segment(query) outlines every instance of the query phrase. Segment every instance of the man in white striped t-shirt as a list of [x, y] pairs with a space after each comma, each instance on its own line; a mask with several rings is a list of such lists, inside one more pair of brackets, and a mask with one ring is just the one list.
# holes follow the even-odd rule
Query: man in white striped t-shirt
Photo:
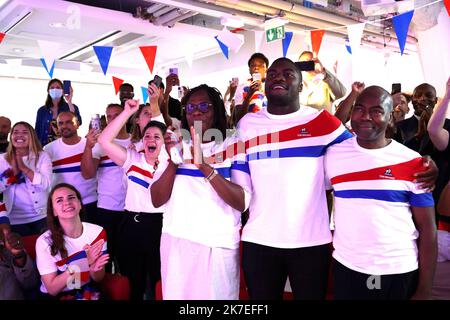
[[[326, 197], [324, 170], [324, 154], [329, 147], [352, 137], [340, 121], [325, 110], [318, 110], [300, 105], [299, 93], [302, 89], [302, 80], [300, 72], [291, 60], [279, 57], [268, 69], [265, 86], [265, 90], [268, 101], [268, 107], [255, 114], [249, 113], [242, 118], [238, 127], [239, 137], [245, 143], [246, 161], [241, 167], [249, 174], [240, 176], [235, 183], [252, 186], [252, 195], [249, 207], [249, 219], [242, 231], [244, 275], [251, 299], [281, 299], [287, 278], [289, 278], [295, 299], [325, 299], [329, 268], [331, 235]], [[421, 177], [431, 186], [434, 182], [437, 172], [435, 166]], [[353, 162], [349, 158], [348, 165]]]
[[428, 299], [430, 296], [437, 254], [435, 214], [432, 194], [421, 189], [415, 181], [414, 173], [425, 170], [422, 158], [420, 154], [391, 139], [386, 138], [385, 132], [392, 117], [393, 102], [388, 92], [381, 87], [372, 86], [365, 89], [356, 100], [351, 116], [351, 124], [356, 136], [329, 148], [325, 156], [325, 167], [327, 179], [334, 191], [335, 203], [334, 217], [335, 221], [333, 263], [333, 271], [335, 299], [393, 300], [418, 299]]
[[73, 185], [80, 193], [82, 197], [83, 206], [88, 217], [81, 216], [83, 221], [90, 221], [91, 217], [95, 214], [97, 207], [97, 181], [95, 177], [86, 180], [81, 173], [81, 159], [86, 143], [86, 138], [78, 136], [77, 130], [79, 125], [76, 115], [70, 112], [61, 112], [57, 118], [57, 124], [61, 137], [45, 146], [44, 149], [51, 158], [53, 167], [53, 173], [52, 186], [64, 182]]

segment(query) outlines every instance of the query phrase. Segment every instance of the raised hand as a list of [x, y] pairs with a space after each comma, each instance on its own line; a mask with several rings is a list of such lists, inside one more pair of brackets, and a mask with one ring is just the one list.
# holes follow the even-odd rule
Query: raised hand
[[166, 93], [170, 93], [172, 89], [172, 87], [176, 85], [179, 86], [179, 79], [177, 74], [172, 74], [174, 73], [170, 74], [166, 77]]
[[127, 99], [124, 106], [124, 111], [125, 111], [132, 114], [136, 112], [139, 108], [139, 99], [137, 100], [131, 99]]
[[73, 91], [73, 89], [71, 85], [70, 88], [70, 94], [65, 94], [64, 97], [67, 103], [72, 103]]
[[251, 98], [252, 95], [256, 92], [261, 90], [261, 86], [262, 84], [260, 80], [254, 80], [256, 81], [252, 81], [249, 87], [249, 91], [247, 97]]
[[421, 138], [427, 131], [427, 126], [432, 114], [432, 108], [428, 106], [427, 106], [423, 112], [422, 113], [419, 119], [418, 130], [416, 134], [416, 137]]
[[364, 82], [360, 82], [356, 81], [354, 83], [353, 81], [352, 87], [352, 91], [359, 94], [364, 90], [365, 86]]
[[315, 68], [314, 72], [317, 74], [325, 74], [325, 69], [322, 64], [318, 58], [314, 58], [311, 60], [315, 62]]
[[173, 164], [178, 165], [182, 164], [184, 162], [183, 157], [183, 147], [182, 143], [183, 137], [181, 131], [176, 129], [172, 126], [169, 126], [164, 137], [165, 142], [165, 146], [168, 154], [170, 155], [170, 159]]
[[151, 83], [148, 87], [149, 100], [150, 102], [154, 101], [158, 101], [159, 96], [160, 92], [160, 89], [153, 83]]
[[98, 137], [100, 134], [102, 132], [94, 128], [91, 128], [85, 138], [86, 138], [86, 144], [89, 148], [93, 148], [97, 142]]

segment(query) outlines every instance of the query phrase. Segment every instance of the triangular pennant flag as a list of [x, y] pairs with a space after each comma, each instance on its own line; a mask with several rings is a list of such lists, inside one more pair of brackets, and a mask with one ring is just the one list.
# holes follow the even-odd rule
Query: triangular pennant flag
[[189, 50], [186, 50], [184, 54], [185, 54], [185, 58], [187, 63], [189, 67], [192, 67], [193, 59], [193, 52]]
[[98, 59], [104, 75], [106, 75], [113, 48], [112, 46], [93, 46], [94, 51]]
[[412, 10], [393, 17], [392, 19], [394, 27], [397, 37], [400, 49], [402, 56], [405, 47], [408, 31], [410, 23], [414, 13], [414, 10]]
[[120, 87], [124, 81], [124, 80], [121, 79], [116, 77], [112, 76], [112, 78], [115, 90], [115, 94], [117, 95], [119, 91]]
[[309, 51], [313, 50], [311, 48], [311, 32], [304, 32], [304, 44], [306, 48], [305, 50]]
[[347, 50], [348, 53], [351, 54], [352, 54], [352, 50], [350, 46], [346, 43], [345, 46]]
[[356, 24], [348, 25], [347, 28], [348, 37], [350, 48], [351, 48], [349, 52], [353, 54], [356, 54], [360, 48], [362, 36], [364, 31], [365, 25], [365, 23], [358, 23], [360, 24]]
[[142, 46], [140, 47], [139, 47], [142, 53], [150, 71], [153, 75], [153, 71], [155, 60], [157, 48], [157, 46]]
[[228, 59], [228, 47], [223, 43], [219, 40], [217, 36], [214, 37], [218, 43], [220, 47], [220, 48], [227, 59]]
[[289, 47], [293, 36], [293, 32], [285, 32], [285, 37], [286, 38], [282, 39], [283, 57], [286, 57], [287, 53]]
[[143, 103], [144, 105], [147, 101], [148, 97], [148, 88], [146, 87], [141, 86], [142, 93], [143, 99]]
[[446, 8], [448, 14], [450, 17], [450, 0], [444, 0], [444, 4]]
[[265, 32], [261, 31], [256, 30], [258, 31], [254, 31], [255, 37], [255, 52], [259, 52], [260, 50], [261, 45], [264, 34], [264, 33]]
[[189, 41], [191, 42], [186, 42], [186, 43], [183, 47], [183, 49], [184, 57], [189, 67], [192, 67], [193, 59], [195, 51], [195, 41]]
[[317, 57], [320, 49], [325, 30], [314, 30], [310, 32], [311, 38], [311, 42], [312, 50], [316, 57]]
[[47, 66], [46, 62], [44, 58], [41, 58], [40, 60], [42, 64], [49, 75], [51, 79], [52, 77], [53, 79], [53, 74], [55, 65], [55, 61], [54, 60], [51, 68], [50, 71]]
[[0, 33], [0, 44], [1, 44], [5, 36], [5, 33]]
[[217, 35], [217, 39], [228, 47], [229, 51], [230, 49], [237, 53], [244, 43], [244, 36], [239, 34], [235, 34], [231, 32], [225, 27], [224, 27], [221, 32]]
[[240, 34], [232, 34], [239, 40], [236, 40], [241, 42], [239, 43], [238, 41], [238, 43], [234, 49], [234, 52], [237, 53], [243, 45], [245, 41], [244, 35]]
[[47, 66], [53, 65], [53, 64], [57, 57], [60, 47], [61, 49], [61, 45], [60, 43], [42, 40], [37, 40], [39, 46], [41, 51], [42, 57], [45, 61]]

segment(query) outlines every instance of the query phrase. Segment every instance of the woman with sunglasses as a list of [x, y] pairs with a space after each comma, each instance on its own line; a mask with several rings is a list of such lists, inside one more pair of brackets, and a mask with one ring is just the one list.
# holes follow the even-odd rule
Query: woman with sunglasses
[[[239, 291], [239, 236], [241, 212], [248, 206], [250, 188], [244, 188], [232, 182], [236, 174], [245, 174], [238, 171], [246, 169], [235, 165], [236, 156], [234, 150], [233, 139], [225, 137], [226, 131], [226, 118], [223, 100], [219, 91], [206, 85], [200, 85], [187, 93], [183, 100], [185, 112], [182, 118], [182, 129], [191, 131], [192, 141], [182, 145], [184, 162], [178, 165], [171, 161], [160, 179], [151, 186], [152, 200], [155, 208], [167, 203], [164, 213], [163, 228], [161, 240], [161, 270], [163, 299], [220, 299], [229, 300], [238, 299]], [[166, 135], [166, 148], [170, 154], [170, 148], [176, 147], [170, 136]]]

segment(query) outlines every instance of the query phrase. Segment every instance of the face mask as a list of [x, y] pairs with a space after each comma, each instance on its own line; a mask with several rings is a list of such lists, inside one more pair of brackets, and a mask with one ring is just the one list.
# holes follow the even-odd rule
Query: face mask
[[58, 88], [52, 88], [54, 89], [50, 89], [49, 92], [50, 97], [54, 100], [61, 98], [63, 93], [63, 90]]

